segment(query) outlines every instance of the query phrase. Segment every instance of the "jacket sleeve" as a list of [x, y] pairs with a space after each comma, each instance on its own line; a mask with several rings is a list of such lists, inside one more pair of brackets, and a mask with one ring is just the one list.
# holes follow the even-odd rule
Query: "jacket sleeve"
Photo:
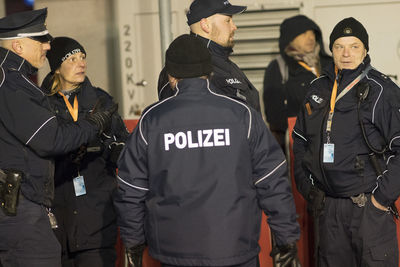
[[296, 220], [296, 211], [292, 193], [287, 175], [287, 167], [286, 160], [279, 146], [272, 135], [267, 128], [260, 115], [253, 113], [253, 122], [252, 133], [250, 137], [250, 142], [252, 154], [253, 176], [253, 180], [256, 190], [260, 206], [264, 211], [268, 217], [268, 223], [276, 239], [278, 245], [283, 245], [291, 243], [298, 239], [300, 233], [299, 226]]
[[307, 135], [306, 134], [304, 120], [304, 110], [303, 105], [298, 115], [296, 121], [292, 134], [293, 142], [294, 166], [294, 176], [296, 184], [297, 189], [302, 195], [306, 199], [308, 199], [308, 195], [310, 191], [312, 185], [309, 178], [306, 177], [306, 174], [302, 165], [302, 161], [308, 145]]
[[268, 123], [271, 131], [279, 131], [285, 133], [287, 126], [286, 117], [286, 113], [284, 105], [285, 93], [285, 89], [282, 84], [282, 77], [280, 73], [278, 64], [276, 60], [275, 60], [270, 63], [266, 69], [264, 74], [263, 87], [263, 99], [265, 116]]
[[149, 190], [148, 180], [147, 157], [147, 145], [145, 140], [139, 129], [140, 122], [128, 139], [125, 147], [122, 151], [118, 163], [118, 189], [114, 199], [114, 204], [116, 208], [118, 216], [117, 222], [120, 229], [121, 237], [126, 247], [130, 248], [137, 245], [145, 243], [144, 227], [145, 207], [145, 202], [146, 196]]
[[387, 141], [389, 150], [391, 156], [388, 156], [386, 170], [381, 177], [377, 179], [378, 186], [373, 192], [376, 199], [379, 203], [385, 206], [388, 206], [397, 200], [400, 194], [400, 181], [399, 177], [400, 169], [400, 155], [399, 157], [400, 149], [400, 88], [391, 82], [383, 83], [379, 83], [376, 81], [372, 82], [377, 83], [384, 87], [384, 96], [381, 103], [377, 103], [383, 108], [376, 110], [378, 111], [375, 118], [376, 122], [374, 122]]
[[78, 120], [77, 123], [59, 123], [55, 115], [50, 111], [46, 97], [42, 94], [38, 88], [34, 88], [38, 93], [34, 94], [30, 94], [22, 90], [10, 89], [6, 87], [1, 87], [0, 118], [5, 128], [17, 138], [22, 143], [29, 147], [42, 157], [66, 153], [75, 149], [95, 136], [97, 132], [96, 127], [91, 123], [85, 120]]
[[158, 99], [161, 100], [165, 99], [175, 94], [174, 90], [173, 90], [169, 84], [168, 74], [167, 73], [165, 67], [164, 67], [160, 73], [159, 75], [158, 84]]

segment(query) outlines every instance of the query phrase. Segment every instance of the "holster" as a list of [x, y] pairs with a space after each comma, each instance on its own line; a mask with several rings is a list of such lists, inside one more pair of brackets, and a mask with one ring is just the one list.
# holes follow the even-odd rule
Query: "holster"
[[19, 198], [21, 182], [23, 175], [21, 171], [9, 169], [7, 170], [0, 170], [0, 204], [3, 211], [5, 215], [10, 216], [16, 216]]

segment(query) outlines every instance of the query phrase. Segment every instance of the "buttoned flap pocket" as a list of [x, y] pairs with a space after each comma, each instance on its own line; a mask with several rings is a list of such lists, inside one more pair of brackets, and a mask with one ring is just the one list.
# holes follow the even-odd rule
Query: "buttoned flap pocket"
[[[394, 243], [392, 239], [390, 239], [383, 243], [382, 242], [378, 245], [374, 246], [370, 248], [370, 252], [373, 260], [378, 261], [393, 262], [396, 257], [396, 253], [397, 247]], [[394, 260], [389, 260], [392, 259]]]

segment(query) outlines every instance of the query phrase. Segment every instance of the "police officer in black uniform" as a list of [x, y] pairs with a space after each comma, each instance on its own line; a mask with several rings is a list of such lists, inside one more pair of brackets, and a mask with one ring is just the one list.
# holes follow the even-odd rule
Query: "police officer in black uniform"
[[396, 229], [393, 204], [400, 194], [400, 159], [398, 155], [400, 151], [400, 88], [387, 77], [372, 67], [368, 53], [369, 47], [368, 34], [362, 23], [351, 17], [342, 20], [334, 28], [330, 36], [330, 46], [334, 61], [322, 74], [320, 78], [312, 82], [293, 132], [295, 163], [295, 176], [298, 189], [308, 201], [310, 208], [319, 220], [319, 248], [317, 245], [319, 266], [398, 266], [398, 253]]
[[[213, 74], [210, 78], [211, 83], [215, 85], [215, 92], [240, 100], [260, 112], [259, 94], [257, 90], [238, 66], [228, 58], [233, 51], [234, 42], [233, 37], [237, 28], [233, 21], [232, 16], [244, 12], [248, 7], [242, 6], [231, 5], [228, 0], [194, 0], [190, 6], [187, 16], [187, 22], [190, 27], [191, 33], [199, 38], [208, 48], [212, 56]], [[160, 74], [158, 85], [158, 91], [159, 99], [161, 100], [174, 94], [174, 90], [169, 86], [167, 74], [164, 68]]]
[[132, 262], [139, 267], [141, 262], [140, 256], [145, 244], [149, 245], [149, 254], [166, 266], [257, 266], [259, 247], [258, 243], [262, 211], [269, 216], [268, 221], [279, 248], [274, 252], [278, 255], [277, 262], [285, 263], [279, 266], [299, 266], [295, 241], [300, 237], [293, 198], [287, 176], [286, 160], [279, 146], [267, 128], [260, 114], [240, 101], [215, 93], [215, 87], [208, 79], [212, 69], [211, 56], [203, 41], [192, 35], [182, 35], [172, 42], [166, 53], [166, 68], [171, 86], [177, 91], [174, 96], [156, 103], [145, 110], [133, 134], [129, 137], [118, 161], [119, 187], [115, 202], [119, 215], [120, 233]]
[[61, 266], [60, 257], [61, 253], [60, 246], [52, 231], [58, 225], [50, 208], [54, 192], [54, 183], [53, 179], [54, 167], [52, 157], [58, 154], [63, 154], [75, 149], [92, 139], [100, 132], [107, 128], [110, 122], [110, 118], [115, 108], [91, 114], [73, 123], [60, 125], [55, 115], [50, 111], [46, 95], [28, 77], [33, 74], [45, 63], [46, 53], [50, 48], [50, 43], [51, 38], [45, 25], [47, 9], [38, 10], [16, 13], [0, 19], [0, 36], [1, 42], [0, 59], [0, 168], [5, 175], [0, 180], [0, 199], [2, 207], [0, 214], [0, 261], [3, 266], [22, 267], [54, 267]]

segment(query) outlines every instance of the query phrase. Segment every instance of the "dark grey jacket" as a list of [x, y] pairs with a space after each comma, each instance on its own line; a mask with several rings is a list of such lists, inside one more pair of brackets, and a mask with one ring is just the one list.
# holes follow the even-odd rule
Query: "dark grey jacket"
[[285, 244], [293, 242], [299, 237], [299, 227], [297, 223], [293, 198], [286, 174], [287, 170], [285, 158], [276, 142], [265, 125], [259, 113], [236, 100], [215, 93], [208, 80], [193, 78], [179, 81], [177, 94], [153, 105], [145, 111], [132, 135], [129, 137], [118, 163], [119, 173], [119, 188], [115, 203], [119, 213], [119, 224], [121, 236], [126, 246], [130, 247], [147, 242], [151, 255], [162, 262], [174, 265], [195, 266], [214, 266], [235, 265], [248, 261], [257, 255], [259, 251], [258, 243], [262, 210], [269, 216], [268, 222], [277, 239], [278, 244]]

